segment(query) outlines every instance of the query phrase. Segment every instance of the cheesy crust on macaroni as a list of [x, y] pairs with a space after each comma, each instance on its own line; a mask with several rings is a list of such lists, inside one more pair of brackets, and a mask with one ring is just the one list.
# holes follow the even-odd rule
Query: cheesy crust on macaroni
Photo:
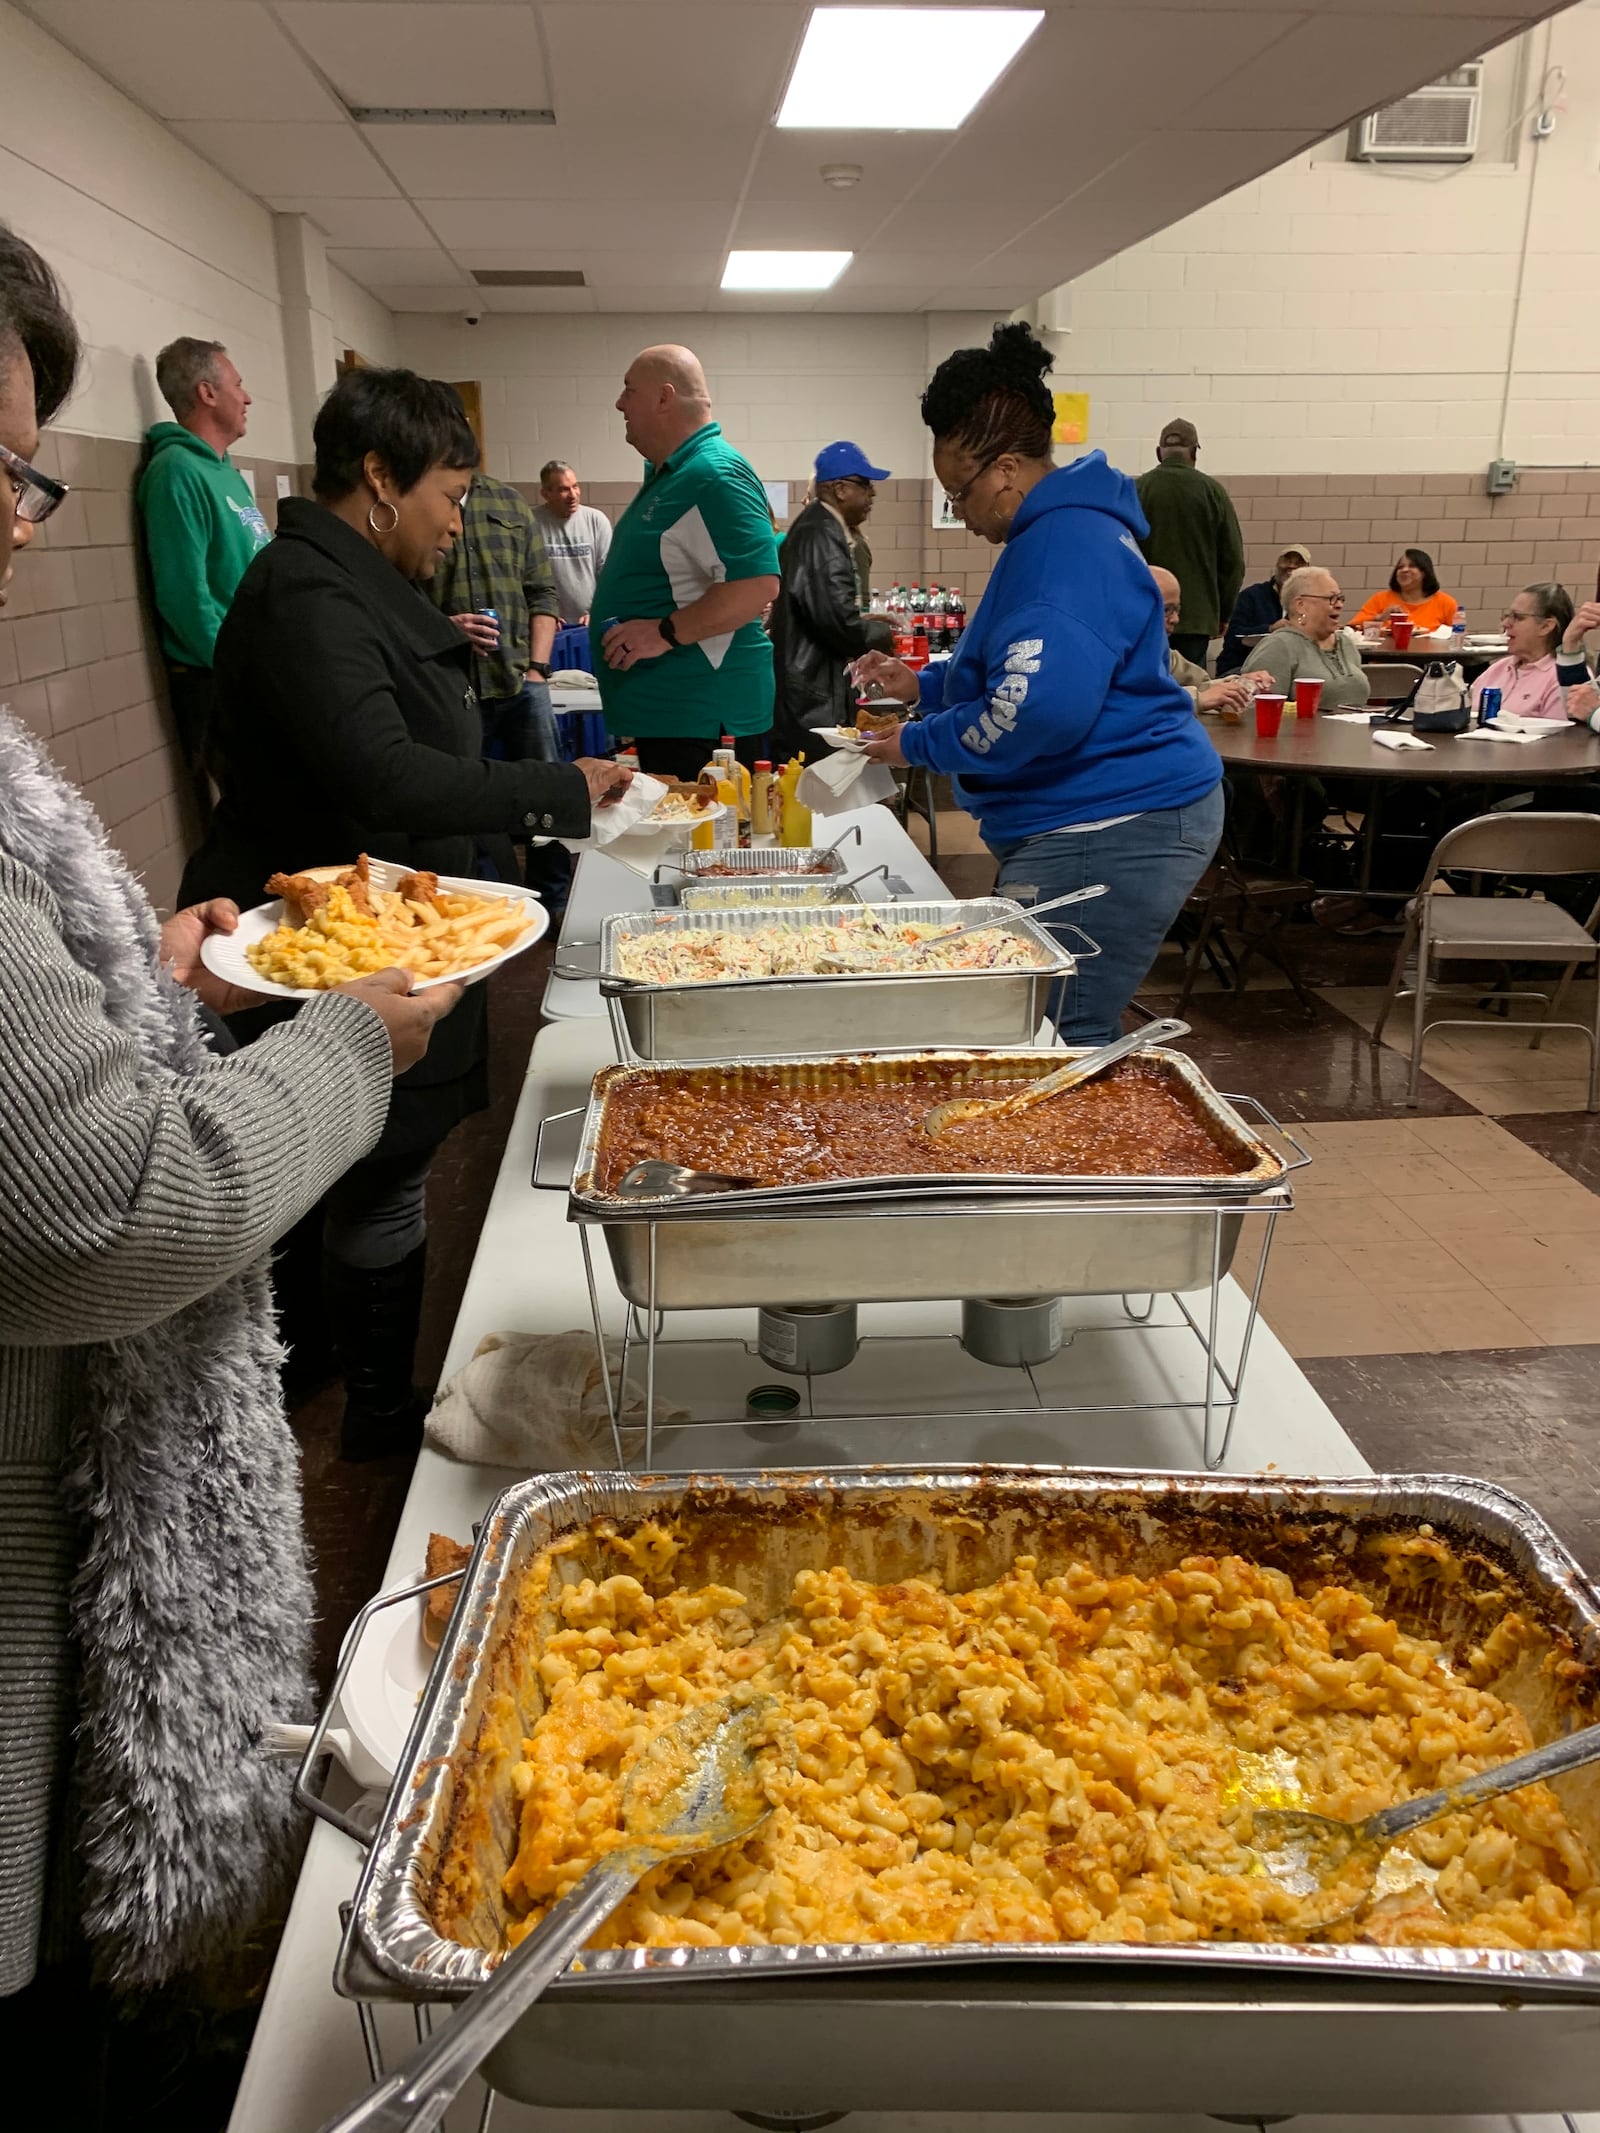
[[[1406, 1634], [1351, 1585], [1300, 1592], [1286, 1573], [1234, 1555], [1192, 1555], [1164, 1573], [1106, 1575], [1081, 1562], [1046, 1577], [1026, 1554], [997, 1582], [955, 1592], [923, 1578], [876, 1586], [837, 1566], [797, 1573], [787, 1606], [764, 1623], [731, 1585], [677, 1586], [672, 1528], [652, 1523], [605, 1543], [628, 1566], [598, 1580], [561, 1559], [595, 1536], [556, 1543], [533, 1562], [526, 1585], [549, 1625], [531, 1654], [546, 1703], [528, 1736], [507, 1752], [520, 1835], [502, 1888], [514, 1943], [620, 1841], [620, 1783], [646, 1743], [690, 1706], [728, 1695], [773, 1693], [792, 1728], [797, 1760], [766, 1775], [773, 1814], [743, 1842], [649, 1874], [596, 1937], [595, 1947], [874, 1942], [1292, 1942], [1310, 1937], [1507, 1949], [1590, 1948], [1600, 1943], [1600, 1899], [1591, 1858], [1547, 1786], [1449, 1814], [1408, 1838], [1398, 1877], [1361, 1868], [1305, 1898], [1261, 1873], [1248, 1846], [1251, 1806], [1293, 1804], [1350, 1819], [1488, 1767], [1533, 1745], [1522, 1715], [1484, 1686], [1539, 1635], [1513, 1610], [1457, 1665], [1440, 1645]], [[1441, 1548], [1424, 1537], [1384, 1547]]]

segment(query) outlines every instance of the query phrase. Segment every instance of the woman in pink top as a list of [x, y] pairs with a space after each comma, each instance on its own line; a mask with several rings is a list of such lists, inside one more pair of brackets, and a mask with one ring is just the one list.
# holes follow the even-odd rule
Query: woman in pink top
[[1528, 718], [1563, 719], [1566, 715], [1554, 655], [1573, 616], [1573, 602], [1561, 584], [1544, 583], [1523, 588], [1503, 617], [1508, 641], [1508, 654], [1494, 663], [1471, 686], [1474, 712], [1484, 687], [1495, 687], [1502, 691], [1501, 709]]

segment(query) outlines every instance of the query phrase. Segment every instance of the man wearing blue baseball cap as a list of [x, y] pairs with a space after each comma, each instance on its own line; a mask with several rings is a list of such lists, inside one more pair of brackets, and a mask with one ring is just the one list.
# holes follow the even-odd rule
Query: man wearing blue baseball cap
[[846, 668], [865, 651], [891, 649], [893, 633], [884, 619], [865, 615], [852, 546], [874, 503], [876, 483], [888, 478], [888, 470], [873, 466], [855, 443], [840, 440], [825, 447], [815, 459], [814, 498], [793, 521], [780, 551], [781, 586], [771, 617], [775, 681], [773, 748], [778, 761], [802, 749], [814, 758], [822, 746], [810, 737], [818, 728], [853, 723], [853, 693]]

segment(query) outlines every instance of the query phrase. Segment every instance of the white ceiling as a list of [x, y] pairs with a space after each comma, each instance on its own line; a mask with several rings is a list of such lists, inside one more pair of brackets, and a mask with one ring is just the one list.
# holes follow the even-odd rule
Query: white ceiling
[[[723, 295], [717, 285], [730, 247], [851, 248], [856, 259], [829, 292], [781, 298], [783, 310], [896, 311], [1016, 307], [1307, 147], [1347, 122], [1554, 12], [1562, 0], [1041, 0], [1048, 19], [959, 133], [778, 133], [771, 124], [809, 11], [808, 0], [21, 0], [39, 22], [238, 183], [275, 209], [305, 213], [326, 232], [333, 261], [395, 310], [772, 309], [773, 297]], [[356, 126], [344, 105], [554, 106], [554, 127]], [[472, 268], [578, 268], [585, 289], [479, 290]], [[856, 189], [830, 191], [818, 167], [841, 160], [864, 166]]]

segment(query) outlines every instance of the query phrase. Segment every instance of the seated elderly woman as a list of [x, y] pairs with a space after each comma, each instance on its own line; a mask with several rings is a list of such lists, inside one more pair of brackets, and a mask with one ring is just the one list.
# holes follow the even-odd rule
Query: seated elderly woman
[[1337, 581], [1328, 570], [1312, 566], [1291, 573], [1282, 590], [1284, 622], [1255, 648], [1255, 666], [1269, 673], [1277, 689], [1291, 696], [1296, 680], [1318, 678], [1324, 683], [1321, 706], [1324, 711], [1362, 709], [1369, 700], [1369, 684], [1356, 643], [1341, 627], [1343, 596]]
[[1501, 691], [1501, 709], [1527, 718], [1560, 719], [1567, 716], [1557, 658], [1575, 618], [1572, 597], [1557, 583], [1541, 583], [1522, 588], [1503, 616], [1508, 646], [1506, 655], [1492, 664], [1470, 686], [1475, 713], [1485, 687]]
[[1359, 630], [1371, 623], [1379, 622], [1394, 609], [1402, 609], [1419, 633], [1430, 633], [1452, 627], [1458, 610], [1456, 598], [1441, 589], [1431, 556], [1419, 548], [1407, 548], [1401, 552], [1393, 567], [1386, 589], [1371, 596], [1352, 617], [1350, 626]]

